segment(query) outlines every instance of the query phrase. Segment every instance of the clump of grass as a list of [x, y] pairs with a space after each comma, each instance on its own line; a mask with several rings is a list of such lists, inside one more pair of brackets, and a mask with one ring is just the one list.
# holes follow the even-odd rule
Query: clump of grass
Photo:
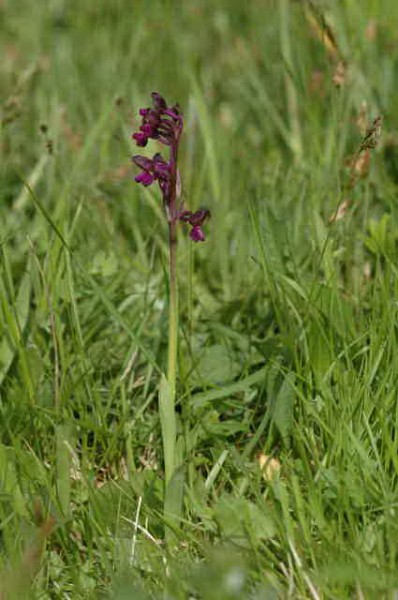
[[[94, 597], [241, 597], [392, 597], [397, 587], [397, 464], [395, 376], [397, 369], [395, 325], [397, 242], [395, 105], [397, 92], [393, 84], [396, 4], [373, 2], [367, 11], [353, 2], [323, 8], [317, 3], [243, 3], [236, 2], [158, 3], [155, 10], [128, 2], [36, 5], [23, 1], [3, 7], [1, 87], [2, 101], [0, 257], [0, 396], [1, 574], [20, 564], [40, 528], [31, 508], [39, 497], [43, 514], [56, 519], [33, 569], [30, 595], [37, 598]], [[168, 359], [168, 226], [156, 189], [131, 185], [129, 121], [147, 89], [180, 99], [186, 125], [178, 157], [184, 181], [182, 201], [212, 210], [208, 242], [197, 251], [179, 236], [179, 384], [176, 399], [175, 465], [184, 463], [182, 517], [169, 547], [164, 542], [164, 444], [158, 409], [158, 383]], [[368, 161], [352, 160], [376, 116], [385, 115], [382, 134]], [[357, 125], [366, 100], [366, 119]], [[331, 219], [343, 201], [346, 208]]]

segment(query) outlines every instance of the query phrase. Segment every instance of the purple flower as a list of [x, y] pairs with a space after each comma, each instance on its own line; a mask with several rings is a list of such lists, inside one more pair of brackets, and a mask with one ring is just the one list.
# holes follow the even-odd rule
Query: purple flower
[[142, 132], [137, 132], [132, 136], [135, 140], [138, 146], [143, 147], [145, 147], [147, 143], [147, 139], [148, 139], [147, 135]]
[[152, 159], [139, 155], [133, 156], [133, 162], [142, 169], [141, 173], [134, 178], [136, 182], [141, 183], [145, 186], [149, 186], [156, 180], [158, 180], [159, 186], [165, 199], [168, 199], [170, 194], [170, 187], [171, 173], [170, 164], [164, 160], [160, 153], [156, 153]]
[[193, 213], [190, 211], [184, 211], [180, 214], [179, 218], [180, 220], [189, 224], [193, 227], [190, 232], [190, 237], [194, 242], [198, 242], [205, 241], [205, 235], [202, 229], [202, 225], [210, 218], [211, 214], [209, 210], [201, 209]]
[[141, 108], [139, 111], [142, 121], [138, 131], [132, 136], [139, 147], [145, 147], [150, 139], [156, 140], [169, 148], [169, 159], [165, 160], [160, 153], [156, 153], [152, 159], [139, 155], [133, 156], [133, 161], [142, 171], [135, 177], [135, 181], [147, 187], [156, 180], [162, 193], [164, 206], [169, 223], [174, 228], [179, 219], [191, 225], [190, 237], [194, 242], [205, 241], [205, 236], [201, 228], [210, 215], [210, 211], [202, 209], [195, 212], [181, 210], [177, 205], [180, 195], [180, 180], [177, 163], [180, 138], [183, 128], [183, 119], [178, 105], [168, 106], [164, 98], [156, 92], [152, 92], [152, 99], [153, 106], [149, 108]]
[[203, 231], [200, 226], [193, 226], [190, 233], [190, 238], [195, 242], [201, 242], [205, 241], [205, 236]]

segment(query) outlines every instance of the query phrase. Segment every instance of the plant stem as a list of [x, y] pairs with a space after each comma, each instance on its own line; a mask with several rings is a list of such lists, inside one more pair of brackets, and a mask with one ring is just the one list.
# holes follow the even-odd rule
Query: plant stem
[[168, 411], [167, 420], [169, 424], [166, 440], [166, 432], [164, 432], [165, 460], [165, 473], [166, 485], [169, 483], [174, 471], [176, 434], [175, 411], [176, 376], [177, 366], [178, 324], [178, 291], [177, 268], [176, 260], [177, 256], [177, 222], [172, 218], [169, 223], [169, 318], [168, 341], [168, 368], [167, 372], [168, 388]]
[[168, 364], [168, 382], [175, 396], [176, 376], [177, 349], [178, 315], [178, 287], [176, 261], [177, 239], [176, 222], [170, 222], [169, 227], [170, 246], [169, 253], [169, 282], [170, 288], [169, 292], [170, 296], [169, 301], [169, 333]]

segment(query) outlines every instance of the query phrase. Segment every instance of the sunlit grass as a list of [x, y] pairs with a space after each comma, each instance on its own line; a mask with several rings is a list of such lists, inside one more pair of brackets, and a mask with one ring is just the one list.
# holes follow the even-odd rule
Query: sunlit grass
[[[126, 2], [21, 2], [2, 2], [1, 122], [0, 305], [0, 462], [1, 582], [15, 598], [182, 598], [394, 598], [397, 582], [397, 393], [397, 145], [396, 132], [397, 6], [390, 0], [317, 3], [278, 1]], [[179, 476], [184, 492], [183, 522], [175, 530], [177, 544], [171, 555], [164, 543], [164, 481], [161, 433], [157, 407], [159, 377], [167, 363], [167, 229], [157, 193], [133, 185], [131, 134], [137, 124], [137, 110], [154, 89], [181, 105], [187, 127], [181, 157], [183, 193], [191, 209], [208, 208], [212, 214], [206, 243], [193, 247], [182, 233], [179, 252], [181, 322], [177, 403], [179, 453], [184, 460]], [[370, 151], [369, 170], [353, 161], [367, 128], [378, 115], [384, 115], [381, 139]]]

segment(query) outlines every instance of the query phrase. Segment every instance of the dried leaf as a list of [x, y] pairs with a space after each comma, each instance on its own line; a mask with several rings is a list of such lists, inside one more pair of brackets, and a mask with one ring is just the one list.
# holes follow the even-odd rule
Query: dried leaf
[[347, 71], [345, 62], [341, 59], [336, 65], [332, 79], [333, 82], [336, 87], [341, 87], [345, 84], [346, 80], [346, 73]]
[[334, 223], [343, 219], [347, 212], [350, 203], [348, 199], [346, 199], [340, 203], [336, 210], [329, 219], [329, 223]]
[[281, 468], [281, 464], [277, 459], [265, 454], [261, 453], [257, 457], [258, 462], [264, 478], [265, 480], [269, 481], [275, 478], [279, 475]]
[[363, 266], [363, 274], [365, 279], [368, 280], [370, 279], [372, 275], [372, 271], [371, 264], [369, 261], [366, 261]]
[[353, 169], [357, 176], [362, 178], [366, 176], [369, 172], [370, 158], [370, 152], [368, 148], [358, 156], [353, 165]]
[[338, 60], [340, 56], [339, 48], [333, 31], [331, 27], [327, 22], [324, 16], [320, 11], [318, 7], [316, 7], [314, 3], [308, 2], [307, 10], [305, 11], [306, 17], [312, 30], [324, 46], [327, 53], [332, 60]]
[[368, 41], [373, 42], [376, 38], [377, 37], [378, 25], [376, 21], [372, 19], [368, 23], [365, 30], [365, 37]]

